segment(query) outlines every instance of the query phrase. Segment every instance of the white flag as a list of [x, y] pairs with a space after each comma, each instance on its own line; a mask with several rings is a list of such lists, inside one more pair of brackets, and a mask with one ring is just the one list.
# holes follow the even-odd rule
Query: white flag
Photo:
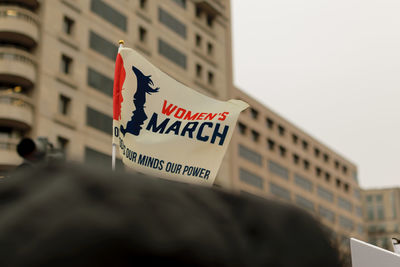
[[125, 165], [146, 174], [169, 179], [198, 184], [212, 184], [214, 180], [233, 133], [237, 119], [241, 111], [248, 107], [247, 103], [239, 100], [221, 101], [205, 96], [178, 82], [154, 66], [134, 50], [120, 47], [116, 62], [114, 85], [113, 143], [116, 144]]

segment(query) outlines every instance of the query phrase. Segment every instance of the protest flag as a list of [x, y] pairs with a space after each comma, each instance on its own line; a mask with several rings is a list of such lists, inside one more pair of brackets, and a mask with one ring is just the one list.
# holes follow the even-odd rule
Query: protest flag
[[201, 94], [177, 81], [160, 70], [134, 50], [120, 45], [116, 59], [113, 96], [113, 151], [118, 150], [125, 165], [145, 174], [173, 180], [191, 183], [212, 185], [233, 133], [237, 119], [241, 111], [248, 107], [248, 103], [238, 100], [220, 101]]

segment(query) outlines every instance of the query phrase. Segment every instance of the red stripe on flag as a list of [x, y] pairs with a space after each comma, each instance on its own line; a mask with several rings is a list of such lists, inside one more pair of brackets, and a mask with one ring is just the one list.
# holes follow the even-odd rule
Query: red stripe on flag
[[123, 101], [122, 92], [122, 88], [126, 75], [125, 68], [124, 70], [123, 60], [120, 54], [118, 54], [116, 59], [115, 68], [114, 80], [113, 93], [113, 119], [118, 121], [121, 117], [121, 104]]

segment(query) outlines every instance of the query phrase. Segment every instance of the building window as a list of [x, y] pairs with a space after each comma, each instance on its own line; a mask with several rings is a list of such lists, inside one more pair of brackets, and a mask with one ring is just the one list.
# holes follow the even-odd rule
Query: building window
[[269, 139], [267, 139], [268, 149], [272, 151], [275, 149], [275, 142], [273, 140]]
[[317, 157], [318, 158], [320, 154], [320, 150], [318, 148], [314, 148], [314, 153], [315, 157]]
[[91, 3], [91, 11], [118, 28], [126, 32], [127, 28], [127, 17], [122, 14], [122, 13], [110, 6], [108, 4], [101, 0], [92, 0]]
[[351, 203], [347, 200], [339, 196], [338, 199], [338, 203], [339, 207], [350, 212], [352, 212], [353, 207]]
[[260, 135], [257, 131], [253, 130], [251, 130], [251, 135], [252, 139], [254, 142], [258, 142], [259, 141], [259, 137]]
[[60, 136], [58, 136], [57, 139], [57, 147], [63, 151], [65, 156], [67, 149], [69, 142], [69, 140]]
[[367, 209], [367, 219], [370, 221], [374, 220], [374, 211], [373, 206], [368, 206]]
[[141, 9], [147, 9], [147, 0], [140, 0], [139, 2], [141, 3], [139, 4]]
[[184, 69], [186, 69], [186, 63], [187, 59], [185, 54], [182, 53], [175, 48], [173, 47], [169, 44], [161, 39], [159, 39], [158, 44], [158, 49], [159, 53], [177, 65], [183, 68]]
[[186, 0], [173, 0], [174, 2], [183, 8], [186, 8]]
[[291, 197], [290, 195], [290, 191], [282, 187], [271, 182], [269, 183], [270, 189], [270, 193], [273, 195], [286, 200], [290, 201]]
[[111, 97], [113, 96], [113, 79], [110, 78], [93, 69], [90, 67], [88, 67], [87, 72], [87, 84], [91, 87], [104, 94]]
[[294, 175], [295, 183], [296, 185], [302, 188], [307, 191], [312, 192], [313, 188], [313, 183], [308, 179], [300, 175], [296, 174]]
[[316, 176], [319, 177], [321, 176], [322, 172], [321, 168], [317, 167], [315, 168], [316, 172]]
[[246, 129], [247, 129], [246, 125], [245, 125], [240, 122], [238, 124], [238, 128], [241, 135], [245, 135], [246, 133]]
[[244, 182], [251, 185], [261, 189], [263, 188], [263, 179], [259, 176], [244, 169], [240, 168], [239, 171], [239, 179]]
[[210, 27], [212, 27], [214, 22], [214, 16], [210, 15], [207, 15], [207, 25]]
[[325, 178], [326, 182], [330, 182], [330, 175], [327, 171], [325, 174]]
[[186, 28], [185, 24], [184, 24], [178, 20], [172, 15], [163, 9], [159, 7], [158, 11], [159, 17], [159, 21], [171, 30], [176, 33], [183, 38], [186, 39]]
[[325, 162], [327, 162], [325, 163], [329, 162], [329, 156], [326, 154], [323, 155], [324, 161]]
[[75, 22], [70, 18], [66, 16], [64, 16], [63, 21], [63, 29], [64, 33], [66, 33], [68, 35], [72, 35], [73, 33], [74, 26]]
[[334, 198], [334, 196], [332, 192], [320, 186], [318, 186], [317, 189], [318, 196], [330, 202], [333, 202]]
[[250, 108], [250, 113], [252, 118], [256, 120], [257, 120], [259, 112], [253, 108]]
[[286, 148], [282, 146], [279, 146], [279, 153], [281, 157], [285, 157], [286, 155]]
[[340, 187], [342, 183], [340, 179], [338, 178], [336, 178], [335, 182], [336, 180], [336, 187], [340, 188], [338, 187]]
[[396, 208], [396, 204], [395, 193], [393, 192], [391, 192], [390, 197], [390, 203], [392, 210], [392, 219], [396, 219], [397, 215]]
[[293, 154], [293, 160], [294, 164], [298, 165], [297, 164], [299, 163], [300, 159], [298, 155], [297, 154]]
[[358, 206], [355, 208], [356, 214], [357, 216], [361, 218], [363, 218], [363, 215], [362, 208]]
[[296, 195], [296, 204], [297, 204], [301, 207], [312, 212], [314, 211], [314, 203], [311, 201], [305, 198], [298, 195]]
[[247, 160], [256, 164], [257, 165], [262, 166], [262, 156], [258, 153], [240, 144], [239, 145], [239, 155], [243, 158]]
[[212, 54], [213, 56], [214, 49], [213, 45], [210, 43], [208, 43], [207, 46], [207, 54], [211, 56]]
[[303, 160], [304, 169], [307, 170], [309, 169], [310, 165], [309, 161], [307, 160]]
[[306, 150], [308, 149], [308, 142], [304, 140], [302, 142], [303, 149]]
[[69, 115], [70, 111], [70, 107], [71, 99], [68, 97], [64, 95], [60, 94], [59, 97], [59, 113], [64, 115], [67, 116]]
[[202, 37], [198, 34], [196, 34], [195, 40], [196, 44], [197, 45], [195, 46], [200, 48], [202, 45]]
[[267, 127], [270, 129], [273, 129], [274, 125], [274, 121], [272, 119], [268, 118], [266, 120]]
[[195, 10], [195, 14], [197, 18], [200, 18], [202, 14], [202, 9], [198, 6], [196, 6]]
[[359, 189], [355, 188], [354, 191], [354, 197], [355, 197], [359, 200], [361, 200], [361, 194]]
[[214, 75], [210, 70], [208, 73], [208, 83], [209, 85], [213, 85], [214, 83]]
[[287, 180], [289, 179], [289, 173], [288, 169], [273, 161], [269, 160], [268, 163], [268, 167], [271, 173], [275, 174], [284, 179]]
[[298, 143], [298, 139], [299, 139], [297, 135], [293, 134], [292, 135], [292, 139], [294, 144], [297, 144]]
[[139, 38], [140, 42], [145, 43], [147, 42], [147, 31], [144, 27], [140, 26], [139, 27]]
[[379, 195], [374, 196], [376, 197], [376, 201], [378, 202], [382, 202], [383, 197], [380, 193]]
[[278, 127], [278, 131], [280, 136], [284, 136], [285, 132], [285, 128], [283, 126], [279, 125]]
[[105, 133], [111, 135], [112, 133], [112, 127], [113, 121], [112, 117], [102, 113], [92, 108], [88, 107], [87, 106], [86, 115], [86, 123], [87, 125], [92, 127]]
[[114, 62], [116, 58], [118, 51], [118, 47], [113, 43], [107, 40], [96, 33], [92, 31], [90, 31], [89, 40], [89, 44], [90, 48], [102, 55], [106, 57]]
[[349, 184], [348, 183], [344, 183], [344, 190], [345, 192], [349, 192]]
[[342, 169], [343, 173], [346, 174], [347, 174], [347, 167], [344, 165], [343, 164]]
[[380, 220], [384, 220], [384, 206], [382, 205], [378, 205], [376, 206], [377, 212], [377, 219]]
[[336, 169], [339, 169], [339, 165], [340, 165], [338, 161], [336, 159], [334, 163]]
[[61, 57], [61, 72], [65, 74], [71, 74], [72, 70], [72, 62], [73, 62], [72, 58], [63, 54]]
[[340, 215], [339, 218], [339, 225], [343, 228], [350, 231], [353, 230], [354, 226], [354, 225], [353, 221], [345, 217]]
[[334, 212], [320, 205], [319, 206], [319, 215], [324, 218], [333, 223], [334, 223], [335, 219], [335, 215]]
[[196, 77], [198, 78], [202, 78], [202, 66], [200, 64], [196, 64]]

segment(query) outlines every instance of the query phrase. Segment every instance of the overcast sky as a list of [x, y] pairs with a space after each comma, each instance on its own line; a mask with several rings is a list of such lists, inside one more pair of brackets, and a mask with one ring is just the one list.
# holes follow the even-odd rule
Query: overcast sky
[[365, 188], [400, 186], [400, 14], [400, 0], [232, 0], [234, 75], [234, 84], [266, 105], [270, 108], [345, 157], [357, 165], [360, 185]]

